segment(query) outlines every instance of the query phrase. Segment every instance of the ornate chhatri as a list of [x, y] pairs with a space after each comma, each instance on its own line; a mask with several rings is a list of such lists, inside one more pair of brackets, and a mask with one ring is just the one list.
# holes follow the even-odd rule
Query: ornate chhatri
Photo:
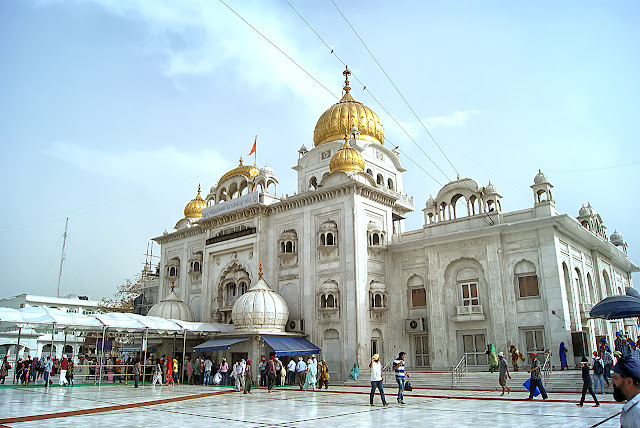
[[367, 141], [384, 144], [384, 129], [377, 114], [368, 107], [354, 99], [350, 93], [349, 78], [351, 72], [347, 67], [343, 73], [345, 77], [344, 95], [340, 101], [329, 108], [321, 115], [316, 125], [314, 132], [314, 145], [317, 146], [333, 141], [342, 140], [345, 129], [350, 129], [355, 125], [361, 133], [361, 139]]
[[260, 171], [257, 167], [249, 165], [243, 165], [243, 160], [241, 156], [237, 167], [231, 170], [226, 173], [219, 179], [218, 183], [220, 183], [226, 179], [233, 176], [238, 175], [242, 175], [249, 179], [250, 179], [258, 175]]

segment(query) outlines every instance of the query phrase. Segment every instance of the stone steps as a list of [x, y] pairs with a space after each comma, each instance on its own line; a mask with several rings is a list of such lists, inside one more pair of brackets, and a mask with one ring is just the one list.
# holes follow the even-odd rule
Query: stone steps
[[[463, 375], [455, 389], [464, 390], [501, 390], [498, 380], [498, 374], [485, 371], [469, 371]], [[552, 372], [544, 388], [551, 392], [580, 392], [582, 388], [581, 372], [577, 370]], [[409, 379], [414, 387], [423, 388], [452, 389], [452, 377], [451, 372], [420, 372], [407, 369], [410, 374]], [[517, 372], [510, 372], [512, 379], [508, 380], [508, 384], [514, 391], [526, 391], [522, 385], [530, 376], [527, 372], [522, 370]], [[349, 381], [344, 384], [363, 386], [369, 385], [369, 371], [362, 370], [358, 381]], [[384, 384], [392, 388], [396, 385], [394, 372], [384, 372]], [[605, 392], [611, 392], [613, 387], [605, 388]]]

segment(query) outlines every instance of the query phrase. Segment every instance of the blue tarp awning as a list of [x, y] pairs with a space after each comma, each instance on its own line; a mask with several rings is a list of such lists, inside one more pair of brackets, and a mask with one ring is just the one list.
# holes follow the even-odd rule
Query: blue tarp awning
[[194, 347], [193, 352], [205, 352], [223, 350], [228, 350], [231, 345], [242, 342], [250, 338], [248, 337], [221, 337], [219, 338], [215, 338]]
[[293, 356], [315, 354], [319, 353], [320, 349], [306, 338], [300, 337], [274, 336], [263, 336], [264, 341], [275, 351], [276, 356]]

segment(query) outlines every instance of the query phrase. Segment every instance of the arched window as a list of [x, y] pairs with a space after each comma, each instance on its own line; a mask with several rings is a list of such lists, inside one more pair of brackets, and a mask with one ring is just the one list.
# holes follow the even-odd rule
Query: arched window
[[333, 295], [334, 294], [329, 294], [326, 298], [326, 307], [331, 308], [335, 307], [335, 299]]
[[384, 179], [382, 175], [383, 174], [377, 174], [377, 176], [376, 181], [378, 185], [383, 185], [384, 183]]
[[366, 170], [366, 173], [373, 177], [373, 172], [370, 168]]
[[334, 241], [334, 237], [332, 233], [328, 232], [326, 236], [326, 245], [330, 246], [335, 245]]
[[170, 266], [169, 272], [169, 276], [172, 277], [176, 276], [176, 268], [172, 266], [171, 268]]
[[411, 299], [411, 308], [425, 307], [427, 306], [426, 297], [426, 290], [424, 286], [424, 281], [422, 277], [418, 275], [414, 275], [408, 279], [407, 285], [410, 291]]
[[286, 244], [285, 248], [285, 252], [289, 253], [293, 253], [293, 242], [291, 241], [287, 241]]
[[320, 242], [322, 246], [326, 245], [325, 233], [324, 235], [324, 233], [320, 235]]
[[516, 264], [514, 268], [514, 273], [518, 287], [519, 295], [520, 298], [531, 297], [538, 297], [539, 293], [538, 278], [536, 274], [536, 268], [534, 264], [527, 260], [522, 260]]
[[390, 190], [394, 190], [394, 183], [392, 178], [389, 178], [388, 181], [388, 187]]

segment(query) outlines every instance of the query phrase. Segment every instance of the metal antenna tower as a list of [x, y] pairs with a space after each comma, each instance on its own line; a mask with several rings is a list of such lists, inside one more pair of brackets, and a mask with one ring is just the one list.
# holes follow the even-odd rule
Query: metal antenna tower
[[66, 218], [65, 229], [65, 231], [63, 237], [63, 242], [60, 267], [58, 282], [57, 289], [57, 296], [59, 299], [60, 295], [60, 289], [61, 277], [63, 268], [63, 264], [65, 256], [65, 250], [67, 234], [68, 224], [68, 218]]

